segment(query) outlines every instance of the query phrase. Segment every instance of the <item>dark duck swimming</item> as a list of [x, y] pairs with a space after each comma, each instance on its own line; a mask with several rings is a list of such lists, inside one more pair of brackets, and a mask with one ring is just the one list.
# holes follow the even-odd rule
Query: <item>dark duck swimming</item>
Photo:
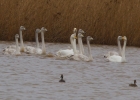
[[134, 80], [134, 84], [129, 84], [129, 86], [133, 87], [137, 87], [136, 82], [136, 80]]
[[61, 82], [65, 82], [65, 80], [63, 78], [63, 74], [61, 74], [60, 78], [62, 78], [58, 81]]

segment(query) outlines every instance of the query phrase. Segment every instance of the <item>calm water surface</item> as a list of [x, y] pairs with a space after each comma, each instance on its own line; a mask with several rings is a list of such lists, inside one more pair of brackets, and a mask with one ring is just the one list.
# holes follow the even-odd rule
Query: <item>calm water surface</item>
[[[111, 46], [91, 45], [92, 49], [92, 54], [94, 58], [94, 62], [87, 62], [67, 60], [55, 60], [55, 58], [49, 58], [44, 56], [32, 55], [23, 54], [20, 56], [2, 55], [2, 49], [8, 45], [15, 44], [12, 42], [0, 42], [0, 100], [140, 100], [140, 48], [132, 47], [126, 47], [126, 55], [127, 63], [120, 63], [106, 62], [103, 56], [107, 51], [112, 50], [117, 51], [117, 46]], [[54, 53], [61, 48], [63, 49], [67, 48], [70, 44], [59, 44], [47, 43], [46, 46], [47, 52]], [[135, 80], [136, 78], [138, 87], [129, 87], [129, 83], [133, 83], [134, 78]], [[66, 83], [59, 83], [60, 78], [60, 74], [63, 74], [65, 79]], [[35, 45], [35, 43], [24, 43], [27, 45]], [[87, 46], [85, 44], [85, 50]]]

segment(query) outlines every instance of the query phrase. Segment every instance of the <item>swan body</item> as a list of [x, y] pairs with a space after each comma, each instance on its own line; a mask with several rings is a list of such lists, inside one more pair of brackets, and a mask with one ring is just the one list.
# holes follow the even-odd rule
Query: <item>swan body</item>
[[56, 53], [57, 56], [62, 57], [71, 57], [69, 56], [74, 55], [73, 49], [67, 49], [63, 50], [60, 50], [57, 52]]
[[76, 34], [74, 32], [70, 37], [70, 42], [72, 46], [72, 49], [70, 49], [60, 50], [56, 52], [56, 58], [64, 58], [64, 59], [68, 57], [70, 57], [74, 55], [74, 52], [77, 52], [76, 47], [76, 43], [75, 38], [76, 40]]
[[16, 49], [13, 47], [5, 48], [3, 51], [4, 54], [9, 55], [7, 54], [12, 55], [20, 55], [20, 53], [21, 55], [20, 50], [18, 46], [18, 41], [19, 35], [17, 33], [15, 36], [16, 48]]
[[[37, 47], [27, 46], [25, 48], [25, 52], [31, 54], [46, 54], [46, 51], [44, 39], [44, 32], [48, 30], [47, 29], [43, 27], [42, 27], [40, 31], [40, 29], [36, 29], [35, 33], [36, 43]], [[42, 46], [42, 48], [39, 48], [38, 34], [39, 33], [41, 32]]]
[[[82, 41], [82, 37], [84, 37], [81, 31], [80, 33], [79, 31], [78, 36], [78, 40], [79, 50], [78, 54], [77, 52], [74, 52], [74, 57], [73, 55], [71, 59], [76, 60], [88, 61], [92, 61], [93, 59], [92, 54], [91, 56], [91, 52], [90, 41], [94, 39], [90, 36], [87, 37], [88, 53], [88, 56], [87, 56], [83, 54], [84, 52], [83, 44]], [[75, 51], [76, 51], [75, 48], [72, 49]], [[74, 47], [73, 45], [71, 46]]]
[[118, 36], [117, 43], [118, 43], [119, 53], [115, 51], [110, 51], [106, 54], [103, 56], [106, 58], [110, 56], [117, 55], [117, 56], [121, 56], [122, 55], [121, 48], [120, 41], [122, 38], [122, 36]]
[[[82, 53], [81, 51], [82, 47], [80, 50], [81, 53], [79, 55], [80, 60], [85, 61], [89, 62], [87, 61], [93, 61], [93, 58], [91, 52], [90, 41], [94, 39], [90, 36], [87, 36], [87, 40], [88, 50], [88, 56], [87, 56], [83, 54]], [[80, 45], [81, 45], [81, 44], [80, 43]]]
[[113, 62], [126, 62], [125, 55], [125, 51], [127, 39], [126, 36], [122, 37], [123, 41], [124, 40], [123, 48], [121, 52], [121, 55], [123, 56], [115, 55], [109, 56], [107, 57], [108, 61]]
[[[20, 38], [20, 45], [21, 47], [18, 46], [18, 48], [20, 51], [24, 51], [24, 47], [22, 35], [22, 31], [27, 29], [23, 26], [20, 26], [19, 32]], [[7, 47], [3, 50], [11, 49], [15, 49], [16, 51], [16, 45], [11, 45]]]
[[24, 48], [25, 50], [24, 49], [25, 53], [32, 54], [40, 54], [41, 49], [39, 47], [38, 34], [42, 31], [40, 29], [36, 29], [35, 33], [36, 45], [38, 47], [27, 46]]

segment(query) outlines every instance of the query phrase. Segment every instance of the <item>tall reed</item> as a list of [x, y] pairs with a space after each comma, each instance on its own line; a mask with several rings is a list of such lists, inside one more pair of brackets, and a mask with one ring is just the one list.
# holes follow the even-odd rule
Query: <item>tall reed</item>
[[[47, 28], [48, 30], [49, 31], [45, 33], [45, 38], [47, 42], [69, 42], [69, 37], [72, 33], [74, 27], [78, 28], [82, 28], [86, 33], [86, 37], [88, 34], [94, 38], [94, 43], [99, 44], [103, 44], [116, 45], [116, 42], [117, 36], [121, 35], [123, 36], [127, 36], [128, 40], [128, 45], [139, 46], [140, 46], [140, 12], [139, 14], [140, 6], [140, 1], [138, 0], [0, 0], [0, 40], [6, 40], [4, 41], [14, 40], [14, 35], [18, 33], [20, 25], [21, 25], [25, 26], [27, 30], [23, 32], [24, 40], [27, 41], [34, 41], [35, 39], [34, 33], [36, 28], [40, 28], [43, 26]], [[85, 40], [84, 38], [84, 42], [86, 42]]]

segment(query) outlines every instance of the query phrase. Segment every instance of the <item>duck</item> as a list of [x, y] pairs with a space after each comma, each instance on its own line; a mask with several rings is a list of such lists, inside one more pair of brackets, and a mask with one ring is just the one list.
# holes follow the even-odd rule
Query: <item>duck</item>
[[133, 87], [137, 87], [136, 82], [136, 80], [134, 80], [134, 84], [129, 84], [129, 86]]
[[61, 82], [65, 82], [65, 80], [63, 78], [63, 74], [61, 74], [60, 78], [62, 78], [58, 81]]

